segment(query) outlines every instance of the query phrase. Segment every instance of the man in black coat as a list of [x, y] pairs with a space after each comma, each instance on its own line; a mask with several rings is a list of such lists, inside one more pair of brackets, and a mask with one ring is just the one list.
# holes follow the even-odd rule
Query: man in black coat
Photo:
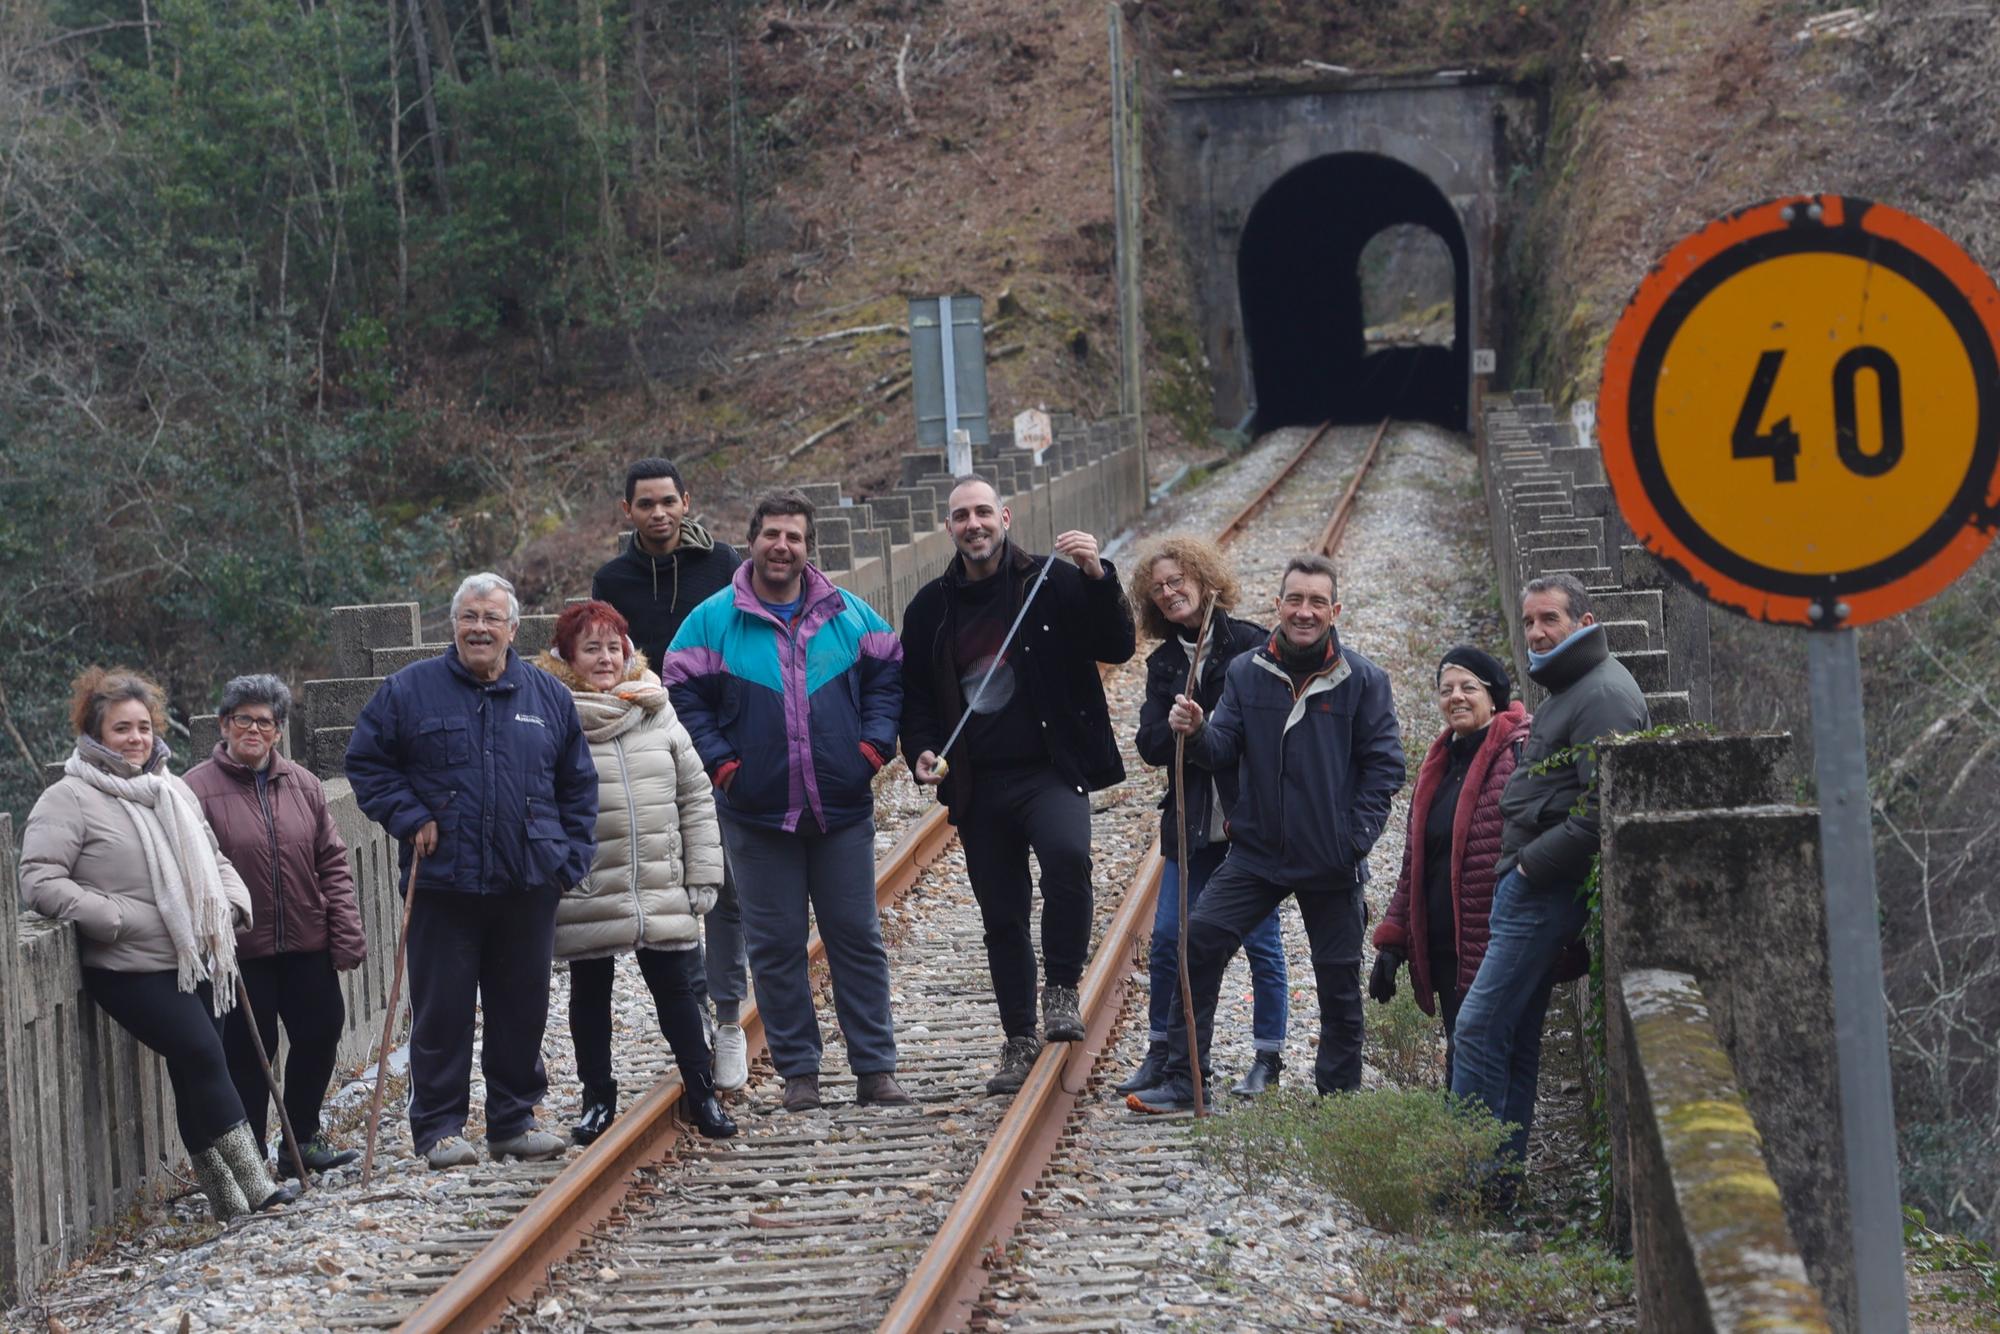
[[[1392, 797], [1407, 777], [1390, 684], [1383, 670], [1340, 641], [1334, 624], [1340, 610], [1335, 567], [1326, 557], [1301, 554], [1288, 562], [1276, 604], [1278, 626], [1266, 647], [1234, 658], [1212, 716], [1187, 695], [1178, 696], [1168, 719], [1173, 730], [1188, 735], [1187, 755], [1212, 771], [1235, 765], [1238, 795], [1227, 822], [1232, 849], [1190, 912], [1185, 934], [1199, 1051], [1207, 1057], [1222, 972], [1244, 936], [1288, 897], [1295, 897], [1309, 936], [1320, 1007], [1320, 1040], [1315, 1059], [1315, 1085], [1322, 1094], [1359, 1088], [1363, 1029], [1359, 972], [1365, 917], [1366, 858], [1389, 818]], [[1192, 1107], [1191, 1056], [1185, 1027], [1172, 1031], [1167, 1071], [1159, 1086], [1127, 1095], [1128, 1107], [1141, 1112], [1171, 1112]]]
[[[1006, 1040], [989, 1092], [1018, 1091], [1041, 1048], [1036, 1029], [1036, 959], [1030, 927], [1034, 891], [1027, 860], [1031, 847], [1041, 868], [1043, 965], [1042, 1034], [1049, 1041], [1076, 1041], [1084, 1036], [1076, 991], [1088, 953], [1092, 916], [1089, 792], [1123, 780], [1124, 774], [1096, 664], [1127, 662], [1137, 648], [1133, 618], [1111, 563], [1101, 560], [1094, 535], [1076, 530], [1055, 537], [1054, 552], [1075, 564], [1054, 563], [1011, 644], [1001, 647], [1047, 559], [1021, 551], [1008, 536], [1012, 516], [989, 481], [968, 477], [953, 488], [946, 523], [958, 552], [944, 573], [917, 592], [902, 617], [904, 681], [903, 748], [917, 782], [937, 784], [966, 853], [968, 876], [982, 912], [989, 963]], [[941, 756], [951, 731], [970, 707], [971, 715], [951, 756]]]
[[[714, 538], [691, 515], [691, 496], [676, 466], [665, 458], [645, 458], [628, 466], [621, 510], [634, 529], [622, 553], [596, 570], [590, 596], [614, 607], [627, 620], [633, 642], [658, 670], [665, 661], [667, 648], [690, 612], [710, 595], [729, 585], [742, 558], [732, 545]], [[734, 876], [726, 865], [724, 880], [713, 911], [702, 917], [706, 953], [697, 998], [706, 1014], [708, 998], [714, 998], [716, 1020], [714, 1077], [718, 1090], [737, 1090], [747, 1082], [747, 1042], [738, 1020], [747, 989], [747, 954]], [[601, 968], [585, 970], [592, 986], [609, 987], [609, 973]]]

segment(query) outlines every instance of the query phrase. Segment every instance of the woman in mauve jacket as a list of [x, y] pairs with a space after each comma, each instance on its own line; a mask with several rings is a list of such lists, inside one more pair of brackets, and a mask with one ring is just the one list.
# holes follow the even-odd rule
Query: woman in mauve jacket
[[1373, 936], [1378, 952], [1370, 982], [1370, 995], [1380, 1003], [1394, 999], [1396, 971], [1407, 961], [1416, 999], [1425, 1012], [1442, 1015], [1447, 1037], [1446, 1084], [1448, 1088], [1458, 1007], [1476, 975], [1489, 939], [1488, 921], [1504, 824], [1498, 803], [1515, 769], [1532, 720], [1520, 702], [1511, 700], [1511, 680], [1499, 660], [1473, 646], [1459, 645], [1443, 656], [1436, 675], [1437, 696], [1445, 725], [1420, 764], [1410, 805], [1401, 871], [1386, 913]]
[[[306, 1170], [322, 1173], [357, 1159], [357, 1151], [333, 1145], [321, 1132], [321, 1108], [333, 1073], [346, 1016], [338, 973], [358, 968], [368, 954], [345, 845], [331, 817], [322, 785], [312, 773], [277, 752], [292, 701], [289, 689], [274, 675], [237, 676], [225, 685], [217, 710], [222, 736], [210, 757], [186, 775], [224, 852], [245, 880], [253, 903], [253, 926], [237, 935], [237, 955], [259, 1031], [253, 1039], [249, 1017], [239, 1007], [225, 1020], [224, 1045], [233, 1078], [258, 1143], [265, 1143], [269, 1097], [262, 1060], [276, 1061], [281, 1023], [289, 1046], [284, 1065], [284, 1104]], [[280, 1151], [280, 1167], [293, 1165]]]
[[592, 601], [568, 606], [556, 621], [552, 648], [534, 661], [570, 689], [599, 777], [596, 849], [587, 878], [558, 901], [554, 953], [570, 967], [570, 1024], [585, 1107], [571, 1138], [585, 1146], [600, 1136], [616, 1116], [617, 1087], [611, 1060], [611, 999], [616, 956], [633, 953], [654, 999], [657, 1018], [681, 1072], [686, 1116], [706, 1138], [729, 1137], [738, 1129], [716, 1100], [712, 1064], [695, 987], [701, 967], [699, 918], [713, 908], [723, 879], [722, 849], [711, 787], [698, 753], [644, 655], [633, 648], [625, 618], [606, 602]]

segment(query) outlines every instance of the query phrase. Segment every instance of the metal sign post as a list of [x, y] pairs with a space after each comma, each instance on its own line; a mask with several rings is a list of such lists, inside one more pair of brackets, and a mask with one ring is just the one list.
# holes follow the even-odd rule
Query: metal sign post
[[938, 322], [942, 335], [940, 341], [945, 427], [949, 466], [955, 476], [962, 476], [970, 471], [970, 456], [969, 439], [964, 447], [962, 461], [958, 423], [957, 380], [952, 317], [952, 299], [948, 294], [938, 297]]
[[1864, 732], [1857, 630], [1844, 629], [1808, 635], [1809, 687], [1819, 801], [1829, 957], [1858, 1304], [1856, 1329], [1889, 1331], [1907, 1328], [1898, 1166]]

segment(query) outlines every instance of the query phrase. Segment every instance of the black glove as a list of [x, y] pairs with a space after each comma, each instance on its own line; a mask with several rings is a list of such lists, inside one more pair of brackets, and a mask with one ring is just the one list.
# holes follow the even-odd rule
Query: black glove
[[1369, 984], [1369, 995], [1377, 1002], [1386, 1004], [1393, 1000], [1396, 993], [1395, 974], [1405, 961], [1405, 956], [1401, 951], [1390, 948], [1383, 948], [1378, 951]]

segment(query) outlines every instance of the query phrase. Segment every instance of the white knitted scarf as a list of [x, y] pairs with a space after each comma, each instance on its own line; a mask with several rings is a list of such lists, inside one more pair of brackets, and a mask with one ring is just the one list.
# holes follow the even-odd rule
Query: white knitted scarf
[[130, 763], [91, 737], [79, 737], [75, 752], [65, 761], [64, 772], [119, 800], [132, 822], [143, 851], [156, 905], [178, 957], [178, 989], [192, 993], [201, 979], [212, 980], [213, 1010], [219, 1017], [235, 1005], [237, 968], [232, 909], [222, 884], [217, 857], [198, 798], [182, 780], [165, 769], [165, 742], [156, 740], [155, 756], [145, 771], [133, 773]]

